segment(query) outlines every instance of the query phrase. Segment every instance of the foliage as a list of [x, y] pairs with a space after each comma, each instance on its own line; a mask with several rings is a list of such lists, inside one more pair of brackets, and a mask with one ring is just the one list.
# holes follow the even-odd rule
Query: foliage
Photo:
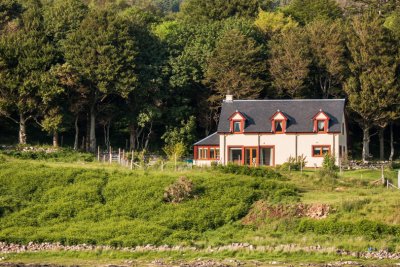
[[58, 148], [57, 150], [42, 148], [38, 147], [33, 150], [23, 151], [25, 150], [9, 150], [1, 151], [1, 154], [9, 156], [14, 158], [28, 160], [42, 160], [54, 162], [75, 162], [79, 161], [88, 162], [93, 162], [95, 158], [92, 154], [86, 153], [81, 153], [68, 149], [64, 149]]
[[373, 125], [384, 125], [398, 115], [398, 113], [395, 107], [399, 102], [398, 85], [396, 79], [396, 74], [398, 63], [393, 55], [397, 53], [397, 49], [393, 45], [393, 40], [387, 29], [384, 28], [382, 19], [376, 15], [365, 14], [357, 17], [352, 18], [347, 28], [347, 45], [350, 55], [348, 62], [350, 72], [349, 77], [346, 82], [344, 88], [349, 100], [349, 107], [359, 115], [354, 119], [357, 119], [363, 129], [363, 161], [366, 161], [370, 155], [369, 149], [370, 135], [369, 131]]
[[183, 156], [187, 150], [185, 146], [182, 142], [179, 142], [175, 143], [167, 144], [163, 149], [167, 156], [168, 156], [169, 160], [176, 162], [182, 159]]
[[224, 173], [228, 173], [240, 175], [246, 175], [254, 177], [261, 177], [271, 179], [282, 179], [284, 178], [280, 173], [275, 171], [272, 169], [264, 167], [256, 167], [242, 166], [235, 164], [230, 164], [226, 165], [213, 165], [214, 169], [218, 170]]
[[168, 129], [166, 133], [162, 137], [165, 141], [166, 144], [163, 149], [167, 156], [168, 156], [169, 160], [174, 161], [176, 165], [179, 160], [186, 154], [189, 152], [189, 149], [194, 141], [195, 119], [192, 115], [187, 122], [183, 121], [181, 123], [181, 127], [179, 128], [177, 127], [172, 129]]
[[305, 167], [307, 162], [306, 160], [306, 156], [302, 155], [299, 155], [297, 158], [295, 157], [290, 156], [287, 161], [279, 167], [280, 170], [291, 171], [298, 171]]
[[291, 16], [298, 21], [303, 24], [307, 24], [314, 20], [319, 19], [327, 20], [331, 19], [333, 20], [342, 17], [343, 12], [335, 0], [293, 0], [288, 6], [283, 8], [283, 12]]
[[345, 235], [366, 236], [371, 239], [379, 238], [385, 235], [399, 236], [400, 232], [400, 227], [367, 220], [362, 220], [354, 222], [340, 222], [332, 220], [321, 220], [319, 221], [307, 219], [304, 219], [299, 223], [298, 230], [301, 233], [312, 232], [316, 234], [325, 235]]
[[257, 44], [255, 40], [246, 36], [238, 30], [234, 29], [225, 33], [218, 42], [212, 56], [209, 58], [207, 70], [205, 74], [205, 82], [211, 87], [214, 92], [209, 101], [213, 107], [219, 107], [221, 102], [225, 95], [229, 92], [234, 95], [236, 99], [253, 99], [259, 97], [265, 85], [263, 77], [266, 71], [265, 57], [261, 46]]
[[181, 7], [182, 11], [184, 17], [190, 20], [196, 21], [219, 20], [224, 19], [235, 16], [242, 17], [255, 17], [260, 7], [263, 7], [263, 1], [259, 0], [235, 0], [231, 1], [217, 0], [187, 0], [183, 2]]
[[196, 198], [189, 198], [175, 206], [164, 202], [164, 190], [176, 181], [176, 175], [169, 173], [150, 173], [121, 171], [101, 168], [86, 168], [41, 164], [34, 162], [13, 161], [2, 163], [0, 170], [0, 208], [3, 212], [0, 218], [0, 241], [24, 243], [32, 242], [60, 242], [64, 244], [106, 244], [116, 246], [130, 246], [151, 244], [158, 245], [188, 244], [221, 227], [230, 225], [246, 215], [254, 201], [263, 198], [267, 199], [284, 198], [289, 195], [286, 189], [297, 190], [292, 186], [260, 178], [226, 175], [214, 172], [190, 173], [186, 176], [196, 187], [196, 195], [201, 192]]
[[193, 197], [194, 186], [193, 182], [185, 177], [180, 177], [180, 178], [168, 187], [165, 189], [164, 196], [164, 201], [172, 203], [179, 203], [192, 197]]
[[278, 11], [276, 12], [269, 12], [261, 10], [260, 11], [256, 20], [255, 19], [255, 24], [266, 36], [270, 38], [272, 36], [288, 30], [294, 28], [298, 27], [298, 23], [291, 18], [284, 15], [284, 13]]
[[294, 28], [292, 29], [273, 36], [271, 41], [269, 44], [270, 48], [269, 69], [272, 79], [272, 84], [277, 90], [280, 97], [300, 98], [307, 95], [305, 84], [309, 74], [309, 68], [311, 63], [309, 47], [307, 45], [306, 35], [304, 29], [300, 28]]

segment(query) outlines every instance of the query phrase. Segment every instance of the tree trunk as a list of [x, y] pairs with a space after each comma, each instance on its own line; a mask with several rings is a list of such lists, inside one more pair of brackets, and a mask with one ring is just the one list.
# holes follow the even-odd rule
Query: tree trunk
[[53, 132], [53, 147], [58, 147], [59, 145], [59, 137], [58, 132]]
[[96, 135], [95, 131], [96, 125], [96, 114], [95, 105], [92, 105], [91, 109], [90, 110], [90, 140], [89, 142], [90, 146], [89, 148], [90, 152], [95, 153], [96, 151]]
[[393, 161], [394, 153], [395, 152], [394, 149], [394, 136], [393, 123], [391, 123], [390, 126], [390, 148], [391, 148], [390, 152], [389, 161]]
[[380, 128], [379, 131], [379, 135], [378, 133], [379, 138], [380, 154], [380, 160], [383, 161], [384, 159], [384, 132], [385, 128]]
[[79, 119], [79, 115], [77, 115], [75, 119], [75, 133], [74, 146], [74, 150], [78, 150], [79, 142], [79, 128], [78, 123]]
[[136, 151], [136, 131], [135, 127], [133, 123], [131, 123], [129, 127], [130, 131], [130, 139], [129, 137], [130, 143], [130, 150], [132, 151]]
[[19, 127], [19, 144], [23, 144], [23, 145], [27, 144], [26, 127], [26, 120], [23, 114], [20, 114]]
[[90, 113], [87, 113], [86, 118], [87, 116], [86, 125], [86, 136], [84, 140], [85, 140], [85, 144], [84, 142], [85, 147], [85, 151], [89, 151], [90, 149], [90, 127], [91, 123], [90, 118]]
[[370, 156], [369, 148], [370, 140], [370, 126], [364, 126], [363, 133], [363, 144], [362, 159], [364, 163], [367, 162]]

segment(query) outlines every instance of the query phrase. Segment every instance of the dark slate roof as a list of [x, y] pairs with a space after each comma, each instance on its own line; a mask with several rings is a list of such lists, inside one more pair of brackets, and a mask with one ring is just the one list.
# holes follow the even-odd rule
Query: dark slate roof
[[215, 133], [212, 134], [196, 143], [193, 145], [219, 145], [219, 136], [216, 131]]
[[279, 110], [288, 117], [287, 132], [292, 133], [313, 132], [313, 118], [321, 110], [331, 118], [329, 125], [329, 132], [340, 132], [345, 105], [345, 99], [339, 99], [329, 100], [327, 99], [305, 99], [300, 100], [235, 100], [231, 102], [223, 101], [218, 128], [218, 133], [226, 133], [230, 131], [230, 125], [229, 118], [234, 112], [238, 111], [245, 115], [247, 119], [244, 132], [260, 133], [271, 132], [272, 127], [270, 118]]

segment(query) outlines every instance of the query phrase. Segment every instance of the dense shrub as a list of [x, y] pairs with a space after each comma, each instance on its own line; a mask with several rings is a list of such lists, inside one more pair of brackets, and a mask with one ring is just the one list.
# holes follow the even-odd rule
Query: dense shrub
[[[56, 150], [36, 149], [26, 151], [24, 150], [9, 150], [1, 151], [2, 154], [12, 157], [20, 159], [25, 159], [42, 160], [60, 162], [75, 162], [79, 161], [90, 162], [94, 161], [95, 158], [93, 154], [77, 152], [73, 150], [69, 149], [60, 149], [62, 148]], [[1, 158], [0, 161], [1, 163]]]
[[201, 238], [206, 234], [237, 221], [246, 215], [254, 202], [260, 199], [271, 201], [283, 200], [297, 194], [295, 187], [276, 181], [267, 180], [261, 177], [235, 176], [225, 175], [215, 171], [187, 173], [187, 177], [193, 184], [187, 187], [194, 187], [192, 194], [199, 197], [190, 197], [176, 205], [164, 202], [164, 190], [176, 181], [176, 173], [130, 172], [87, 168], [53, 167], [35, 162], [14, 160], [2, 164], [0, 170], [0, 241], [25, 243], [31, 241], [61, 242], [65, 244], [90, 243], [118, 246], [127, 246], [151, 244], [188, 244]]
[[283, 177], [280, 173], [272, 169], [265, 167], [255, 167], [243, 166], [235, 164], [230, 164], [226, 165], [219, 165], [212, 167], [215, 169], [220, 171], [224, 173], [227, 173], [241, 175], [246, 175], [254, 177], [261, 177], [271, 179], [282, 179]]
[[285, 171], [297, 171], [301, 170], [302, 166], [303, 168], [306, 166], [307, 160], [306, 162], [306, 157], [303, 155], [301, 155], [296, 158], [297, 157], [289, 157], [287, 161], [288, 162], [286, 162], [279, 166], [279, 169]]
[[365, 236], [369, 238], [374, 239], [379, 238], [385, 235], [400, 236], [400, 226], [393, 226], [377, 222], [367, 220], [363, 220], [356, 222], [343, 222], [331, 220], [318, 220], [302, 219], [298, 226], [298, 231], [301, 233], [311, 232], [322, 235], [344, 235]]
[[180, 177], [179, 179], [165, 189], [164, 196], [164, 201], [172, 203], [179, 203], [192, 197], [193, 197], [194, 186], [193, 182], [185, 177]]

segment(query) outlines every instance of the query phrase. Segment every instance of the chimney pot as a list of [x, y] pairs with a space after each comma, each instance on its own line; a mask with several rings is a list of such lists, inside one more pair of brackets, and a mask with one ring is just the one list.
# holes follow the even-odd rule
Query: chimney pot
[[229, 94], [227, 94], [226, 97], [226, 102], [233, 102], [233, 95]]

